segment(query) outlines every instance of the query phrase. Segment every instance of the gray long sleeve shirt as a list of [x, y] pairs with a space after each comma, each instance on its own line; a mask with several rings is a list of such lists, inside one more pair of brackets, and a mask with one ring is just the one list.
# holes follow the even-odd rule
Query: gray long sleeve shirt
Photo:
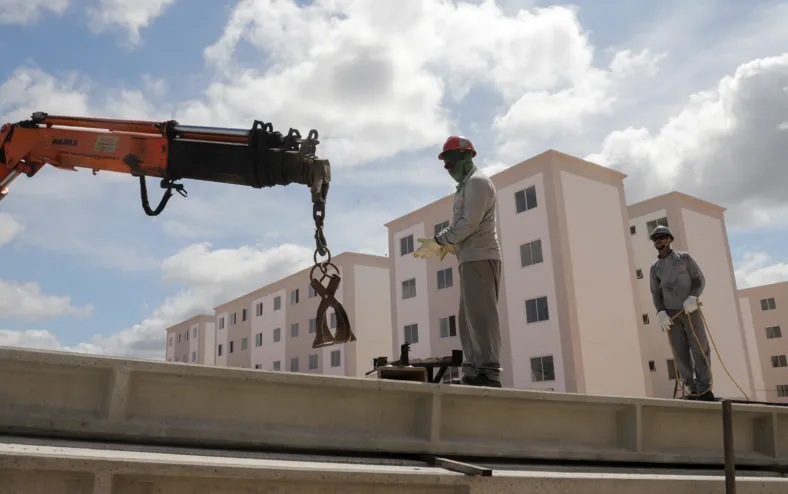
[[667, 257], [657, 260], [650, 268], [650, 288], [654, 305], [657, 311], [676, 311], [683, 309], [683, 303], [690, 295], [700, 297], [705, 287], [705, 278], [700, 268], [692, 256], [688, 253], [673, 250]]
[[440, 245], [453, 244], [456, 250], [459, 264], [467, 261], [488, 260], [502, 260], [501, 250], [497, 235], [496, 220], [497, 192], [490, 178], [475, 166], [460, 184], [458, 184], [453, 204], [453, 219], [450, 225], [434, 237]]

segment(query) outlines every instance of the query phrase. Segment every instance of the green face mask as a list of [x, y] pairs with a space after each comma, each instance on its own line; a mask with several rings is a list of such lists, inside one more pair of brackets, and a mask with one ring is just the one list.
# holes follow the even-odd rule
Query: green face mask
[[455, 151], [445, 153], [445, 161], [456, 163], [450, 174], [457, 183], [461, 182], [472, 168], [473, 164], [471, 154]]

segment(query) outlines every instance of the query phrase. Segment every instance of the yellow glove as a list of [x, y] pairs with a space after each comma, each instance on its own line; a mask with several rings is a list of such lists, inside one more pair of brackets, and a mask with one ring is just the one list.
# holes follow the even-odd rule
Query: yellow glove
[[443, 260], [445, 256], [449, 253], [454, 253], [452, 254], [456, 255], [456, 250], [453, 245], [449, 244], [450, 245], [441, 246], [440, 260]]
[[441, 245], [436, 242], [433, 238], [419, 238], [417, 239], [422, 245], [414, 252], [413, 256], [417, 258], [426, 259], [441, 254], [443, 249]]

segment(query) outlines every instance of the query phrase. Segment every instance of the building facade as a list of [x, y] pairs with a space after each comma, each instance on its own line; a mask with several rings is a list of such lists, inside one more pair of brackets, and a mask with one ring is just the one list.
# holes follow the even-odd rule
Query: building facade
[[[332, 257], [333, 264], [337, 266], [341, 280], [335, 297], [347, 311], [357, 341], [313, 349], [317, 328], [317, 312], [321, 299], [311, 287], [308, 268], [215, 308], [215, 365], [222, 366], [349, 376], [363, 376], [366, 371], [371, 370], [373, 357], [389, 356], [391, 336], [389, 261], [387, 257], [345, 252]], [[333, 334], [336, 329], [336, 316], [330, 307], [325, 316]]]
[[214, 365], [215, 361], [213, 349], [215, 345], [215, 317], [211, 315], [198, 315], [171, 327], [166, 330], [166, 361], [192, 363], [206, 365]]
[[[498, 233], [503, 255], [503, 271], [499, 307], [502, 335], [503, 386], [584, 393], [642, 396], [650, 393], [640, 336], [644, 327], [636, 308], [636, 281], [631, 249], [622, 173], [551, 150], [491, 176], [498, 192]], [[457, 331], [457, 311], [459, 299], [459, 276], [456, 256], [420, 260], [412, 256], [420, 237], [429, 237], [449, 224], [454, 196], [450, 195], [387, 223], [392, 271], [391, 284], [392, 354], [406, 341], [411, 343], [413, 357], [442, 357], [461, 347]]]
[[742, 393], [726, 374], [714, 349], [715, 344], [726, 368], [748, 396], [752, 397], [756, 385], [752, 374], [753, 362], [757, 368], [759, 356], [746, 334], [742, 314], [739, 309], [735, 276], [724, 218], [724, 208], [678, 192], [673, 192], [629, 205], [629, 239], [634, 255], [640, 316], [644, 325], [641, 340], [643, 344], [654, 397], [672, 398], [675, 384], [675, 370], [667, 333], [660, 328], [650, 292], [650, 268], [657, 258], [657, 253], [649, 237], [652, 230], [658, 225], [668, 226], [674, 234], [673, 249], [690, 253], [697, 262], [706, 280], [705, 290], [699, 299], [714, 345], [710, 340], [713, 389], [716, 396], [743, 399]]
[[788, 282], [782, 282], [742, 289], [738, 291], [738, 301], [747, 332], [751, 339], [748, 343], [750, 349], [754, 348], [760, 364], [753, 366], [753, 375], [756, 383], [755, 398], [759, 401], [788, 402], [788, 341], [784, 336], [782, 326], [788, 327]]

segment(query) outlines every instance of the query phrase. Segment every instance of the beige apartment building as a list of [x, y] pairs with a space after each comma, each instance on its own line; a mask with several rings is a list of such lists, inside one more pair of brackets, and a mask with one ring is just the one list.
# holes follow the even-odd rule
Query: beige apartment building
[[782, 326], [788, 327], [788, 281], [738, 290], [738, 301], [747, 331], [753, 341], [747, 341], [751, 348], [756, 348], [761, 363], [753, 366], [753, 373], [756, 384], [755, 397], [758, 401], [788, 402], [788, 342], [783, 334]]
[[[502, 381], [506, 387], [544, 389], [592, 394], [642, 396], [651, 394], [645, 352], [640, 340], [645, 328], [637, 305], [635, 268], [629, 234], [629, 218], [625, 201], [622, 173], [553, 150], [549, 150], [491, 176], [498, 192], [498, 232], [503, 254], [503, 272], [499, 308], [503, 342]], [[447, 225], [452, 216], [452, 194], [387, 223], [393, 275], [391, 279], [392, 354], [406, 341], [411, 343], [413, 357], [448, 356], [452, 349], [462, 349], [457, 332], [458, 284], [457, 257], [422, 259], [412, 257], [419, 237], [429, 237]]]
[[[314, 349], [312, 345], [316, 335], [316, 315], [321, 299], [310, 285], [310, 267], [215, 308], [215, 365], [280, 371], [301, 372], [362, 377], [366, 371], [371, 370], [373, 357], [389, 355], [391, 343], [389, 280], [389, 259], [386, 257], [344, 252], [332, 257], [341, 277], [336, 297], [348, 314], [357, 341]], [[336, 317], [332, 308], [325, 313], [333, 334], [336, 329]]]
[[[644, 347], [654, 397], [670, 398], [674, 395], [675, 375], [672, 353], [667, 334], [659, 325], [650, 290], [650, 268], [657, 258], [657, 253], [649, 237], [652, 230], [658, 225], [668, 226], [674, 234], [673, 249], [689, 252], [697, 262], [706, 280], [705, 290], [699, 300], [714, 343], [727, 370], [750, 398], [761, 383], [754, 379], [752, 369], [758, 367], [760, 358], [752, 335], [747, 330], [739, 307], [736, 283], [724, 217], [725, 208], [679, 192], [671, 192], [629, 206], [629, 236], [634, 256], [639, 304], [638, 309], [644, 325], [640, 339]], [[710, 340], [713, 390], [716, 396], [744, 400], [742, 393], [725, 372]]]
[[211, 315], [198, 315], [166, 329], [166, 361], [181, 362], [208, 365], [214, 365], [215, 361], [213, 349], [215, 345], [215, 317]]

